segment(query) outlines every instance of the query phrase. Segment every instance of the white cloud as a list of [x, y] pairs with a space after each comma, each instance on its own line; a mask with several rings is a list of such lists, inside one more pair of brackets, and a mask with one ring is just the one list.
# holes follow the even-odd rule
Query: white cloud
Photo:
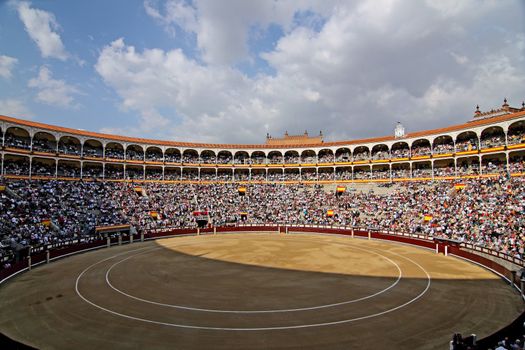
[[175, 35], [176, 32], [172, 25], [175, 23], [186, 31], [189, 32], [195, 32], [197, 29], [196, 9], [183, 1], [177, 0], [169, 1], [164, 4], [164, 14], [160, 14], [162, 10], [158, 8], [158, 1], [148, 0], [144, 0], [144, 6], [147, 14], [161, 23], [169, 34]]
[[79, 106], [75, 101], [74, 96], [82, 93], [75, 87], [66, 83], [64, 80], [57, 80], [52, 78], [52, 73], [48, 67], [42, 66], [39, 71], [38, 77], [31, 79], [28, 84], [29, 87], [37, 89], [37, 100], [43, 103], [54, 106], [65, 108], [78, 108]]
[[69, 55], [63, 44], [60, 36], [57, 32], [60, 27], [56, 20], [55, 16], [51, 13], [40, 9], [32, 8], [30, 3], [25, 1], [17, 3], [17, 8], [19, 16], [25, 27], [26, 32], [37, 45], [41, 53], [43, 58], [56, 58], [63, 61], [68, 59]]
[[29, 109], [23, 102], [17, 99], [11, 98], [6, 99], [0, 99], [0, 114], [1, 114], [13, 117], [22, 117], [26, 119], [30, 119], [33, 113]]
[[148, 0], [144, 0], [144, 4], [147, 14], [159, 22], [170, 34], [174, 34], [178, 27], [186, 32], [196, 34], [197, 45], [205, 62], [212, 64], [230, 64], [251, 59], [248, 44], [251, 30], [255, 28], [264, 29], [273, 23], [282, 26], [286, 31], [293, 26], [296, 14], [301, 11], [315, 10], [318, 14], [324, 14], [333, 6], [334, 0], [327, 0], [322, 2], [311, 0], [294, 1], [240, 0], [226, 0], [222, 1], [208, 0], [196, 0], [192, 6], [186, 0], [172, 0], [160, 1]]
[[0, 77], [7, 79], [10, 79], [12, 76], [12, 70], [14, 66], [18, 63], [18, 59], [4, 55], [0, 55]]
[[[262, 142], [267, 131], [275, 135], [285, 130], [301, 132], [305, 129], [316, 133], [321, 130], [332, 140], [391, 134], [396, 121], [401, 120], [409, 131], [445, 126], [466, 121], [477, 103], [485, 103], [487, 109], [499, 106], [505, 95], [517, 105], [525, 95], [524, 40], [519, 30], [520, 15], [507, 4], [499, 2], [466, 2], [458, 8], [452, 3], [435, 8], [422, 2], [404, 2], [392, 0], [373, 0], [348, 3], [343, 1], [325, 7], [322, 11], [307, 2], [221, 2], [200, 0], [194, 3], [196, 22], [187, 27], [196, 27], [197, 44], [205, 63], [187, 56], [180, 50], [165, 51], [160, 49], [137, 50], [120, 39], [103, 48], [95, 68], [107, 84], [121, 97], [123, 108], [140, 113], [140, 119], [125, 130], [135, 135], [148, 135], [182, 140], [253, 143]], [[250, 27], [278, 23], [284, 31], [275, 46], [259, 56], [273, 69], [273, 73], [248, 76], [230, 64], [246, 57]], [[320, 25], [297, 22], [297, 16], [305, 9], [317, 13], [324, 19]], [[152, 7], [150, 15], [155, 18], [167, 18], [162, 7]], [[480, 28], [489, 31], [488, 24], [498, 28], [498, 35], [480, 35]], [[241, 6], [233, 11], [233, 4]], [[175, 21], [165, 20], [173, 25]]]

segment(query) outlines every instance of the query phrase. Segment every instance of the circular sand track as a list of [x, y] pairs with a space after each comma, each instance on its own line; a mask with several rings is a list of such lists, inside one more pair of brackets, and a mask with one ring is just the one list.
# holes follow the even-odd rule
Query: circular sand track
[[482, 337], [511, 322], [521, 312], [522, 304], [518, 294], [495, 275], [477, 266], [452, 257], [445, 257], [426, 250], [398, 244], [343, 237], [312, 235], [233, 234], [212, 236], [181, 237], [100, 250], [68, 258], [21, 275], [0, 288], [0, 331], [15, 339], [40, 348], [77, 349], [109, 348], [116, 349], [137, 348], [216, 349], [319, 348], [430, 349], [445, 348], [453, 332], [472, 332]]

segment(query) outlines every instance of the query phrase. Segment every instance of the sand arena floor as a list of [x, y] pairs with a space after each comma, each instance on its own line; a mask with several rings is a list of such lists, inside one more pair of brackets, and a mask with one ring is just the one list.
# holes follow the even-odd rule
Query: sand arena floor
[[453, 332], [476, 333], [481, 338], [511, 322], [524, 309], [520, 296], [497, 276], [486, 270], [457, 258], [438, 255], [431, 251], [399, 244], [345, 237], [295, 234], [225, 234], [213, 236], [180, 237], [103, 249], [67, 258], [32, 270], [13, 279], [0, 287], [0, 333], [41, 349], [379, 349], [446, 349]]

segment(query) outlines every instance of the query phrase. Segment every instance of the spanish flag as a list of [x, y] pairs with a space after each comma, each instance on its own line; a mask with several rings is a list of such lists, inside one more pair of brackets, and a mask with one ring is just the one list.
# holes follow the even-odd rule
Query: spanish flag
[[424, 221], [427, 222], [432, 220], [433, 218], [433, 216], [429, 214], [425, 214], [424, 217]]
[[142, 187], [134, 187], [134, 191], [138, 193], [142, 193]]
[[346, 191], [346, 187], [344, 186], [337, 186], [336, 191], [339, 194], [341, 194], [345, 192]]
[[454, 185], [454, 188], [458, 191], [459, 191], [465, 188], [466, 186], [466, 185], [462, 183], [458, 183]]
[[328, 210], [327, 211], [327, 217], [333, 217], [334, 215], [334, 210], [330, 210], [332, 209]]
[[48, 227], [51, 225], [51, 219], [45, 218], [47, 219], [42, 219], [41, 223], [45, 226]]
[[0, 186], [0, 192], [1, 192], [5, 191], [6, 187], [7, 186], [1, 185]]
[[159, 218], [159, 215], [157, 211], [150, 211], [150, 217], [151, 217], [156, 220]]

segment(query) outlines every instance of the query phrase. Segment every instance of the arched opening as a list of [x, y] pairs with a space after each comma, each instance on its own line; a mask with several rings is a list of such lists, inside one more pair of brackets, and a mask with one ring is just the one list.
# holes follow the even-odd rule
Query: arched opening
[[394, 163], [396, 164], [392, 164], [392, 178], [399, 179], [406, 179], [411, 177], [410, 168], [410, 164], [408, 163]]
[[234, 176], [234, 180], [237, 181], [249, 181], [249, 170], [247, 169], [235, 169]]
[[214, 151], [210, 150], [202, 150], [200, 156], [200, 161], [204, 164], [216, 164], [217, 160], [217, 157]]
[[448, 177], [455, 176], [455, 172], [454, 161], [453, 159], [440, 159], [442, 160], [438, 160], [434, 161], [434, 177]]
[[318, 170], [318, 179], [321, 180], [326, 180], [324, 181], [331, 180], [329, 181], [335, 180], [334, 173], [334, 169], [331, 167], [320, 167]]
[[284, 153], [284, 163], [287, 164], [298, 164], [300, 159], [299, 154], [297, 151], [291, 150]]
[[525, 143], [525, 121], [522, 120], [514, 123], [509, 126], [508, 132], [507, 141], [509, 145], [521, 144]]
[[479, 159], [476, 155], [476, 157], [462, 157], [458, 158], [456, 162], [457, 168], [457, 174], [460, 175], [478, 175], [480, 170], [480, 166], [479, 168], [480, 163]]
[[335, 157], [335, 161], [338, 162], [350, 162], [351, 160], [351, 152], [349, 148], [340, 148], [336, 150]]
[[56, 162], [54, 159], [42, 158], [33, 157], [31, 167], [32, 176], [37, 176], [54, 177], [56, 174]]
[[200, 180], [203, 181], [213, 181], [217, 180], [217, 173], [215, 168], [202, 168], [200, 174]]
[[69, 136], [64, 136], [60, 138], [58, 148], [59, 153], [67, 155], [80, 156], [81, 154], [81, 144], [79, 139], [75, 137]]
[[415, 178], [431, 178], [432, 176], [432, 171], [431, 162], [429, 161], [426, 161], [422, 162], [416, 162], [412, 164], [412, 177]]
[[390, 179], [390, 170], [389, 166], [385, 164], [380, 164], [382, 165], [373, 165], [372, 168], [372, 179]]
[[11, 127], [6, 130], [5, 139], [5, 148], [12, 148], [29, 150], [31, 146], [31, 142], [29, 132], [23, 128], [15, 127]]
[[392, 145], [391, 154], [392, 159], [409, 158], [410, 156], [410, 150], [409, 146], [407, 142], [397, 142]]
[[301, 153], [301, 163], [308, 164], [314, 164], [317, 162], [316, 155], [315, 151], [311, 150], [306, 150]]
[[261, 182], [266, 180], [266, 170], [262, 169], [252, 169], [251, 174], [251, 181]]
[[503, 128], [498, 126], [494, 126], [485, 129], [482, 131], [480, 139], [481, 139], [481, 148], [483, 149], [504, 146], [505, 144], [505, 134]]
[[133, 144], [134, 145], [128, 145], [126, 149], [126, 160], [139, 161], [144, 161], [144, 150], [142, 146], [137, 145]]
[[219, 168], [217, 171], [217, 179], [220, 181], [232, 181], [233, 179], [233, 171], [232, 169], [224, 168]]
[[102, 163], [88, 162], [84, 162], [83, 164], [82, 173], [82, 177], [85, 178], [103, 178], [104, 174], [104, 170], [103, 165]]
[[318, 156], [318, 163], [333, 163], [335, 160], [333, 151], [329, 149], [323, 149], [319, 151]]
[[433, 143], [433, 154], [450, 154], [454, 153], [454, 144], [453, 139], [451, 136], [447, 135], [443, 135], [436, 138]]
[[33, 137], [33, 146], [32, 150], [35, 152], [52, 153], [56, 153], [57, 144], [55, 136], [49, 133], [45, 132], [37, 132]]
[[284, 179], [284, 173], [283, 169], [277, 168], [271, 168], [273, 169], [268, 169], [268, 181], [277, 182], [283, 181]]
[[182, 154], [182, 162], [186, 164], [198, 164], [199, 160], [199, 155], [197, 151], [193, 149], [186, 149]]
[[[355, 148], [353, 154], [353, 160], [356, 161], [360, 161], [369, 160], [370, 158], [370, 151], [368, 147], [364, 146], [359, 146]], [[355, 174], [355, 170], [354, 168], [354, 172]]]
[[509, 171], [514, 174], [515, 173], [525, 173], [525, 151], [519, 151], [515, 152], [511, 152], [509, 155]]
[[165, 167], [164, 172], [164, 180], [180, 180], [181, 176], [181, 168], [175, 167]]
[[163, 153], [161, 147], [151, 146], [146, 149], [146, 151], [145, 155], [146, 161], [153, 162], [163, 162]]
[[335, 176], [337, 180], [352, 180], [352, 168], [350, 167], [337, 167], [336, 169]]
[[364, 165], [366, 166], [355, 166], [354, 169], [354, 179], [359, 180], [366, 180], [371, 178], [371, 167], [368, 165]]
[[478, 137], [476, 133], [472, 131], [466, 131], [459, 134], [456, 139], [456, 152], [463, 152], [477, 150], [479, 149], [479, 146]]
[[317, 179], [317, 173], [316, 168], [302, 168], [301, 171], [301, 180], [304, 181], [316, 181]]
[[234, 158], [234, 163], [237, 164], [248, 164], [249, 162], [249, 158], [250, 158], [248, 153], [244, 151], [239, 151], [235, 153]]
[[4, 157], [4, 174], [9, 175], [13, 175], [28, 176], [30, 167], [30, 161], [29, 157], [21, 156], [17, 155], [5, 154]]
[[256, 151], [251, 154], [251, 163], [254, 164], [265, 164], [266, 159], [266, 155], [264, 152], [260, 151]]
[[[183, 168], [182, 173], [182, 180], [195, 181], [199, 180], [199, 176], [198, 169], [196, 168]], [[184, 153], [183, 156], [184, 158]]]
[[168, 163], [180, 163], [181, 161], [181, 153], [179, 149], [173, 148], [167, 148], [165, 152], [165, 162]]
[[144, 167], [139, 165], [126, 165], [125, 170], [125, 177], [126, 179], [135, 180], [140, 180], [144, 179]]
[[389, 159], [390, 157], [388, 146], [385, 144], [378, 144], [380, 145], [375, 145], [372, 149], [371, 155], [373, 160], [378, 160]]
[[163, 180], [163, 176], [162, 167], [148, 166], [146, 166], [145, 173], [146, 179], [149, 180]]
[[124, 177], [124, 166], [121, 164], [106, 164], [105, 167], [105, 179], [123, 179]]
[[106, 145], [105, 150], [105, 157], [108, 159], [115, 159], [120, 160], [124, 159], [124, 148], [122, 144], [114, 142], [111, 142]]
[[412, 143], [411, 154], [412, 157], [425, 156], [430, 156], [431, 154], [431, 148], [430, 141], [426, 139], [419, 139], [417, 140], [416, 140]]
[[281, 152], [279, 151], [272, 151], [268, 153], [268, 163], [271, 164], [282, 164], [283, 162], [283, 157]]
[[231, 152], [230, 151], [222, 150], [217, 155], [217, 163], [220, 164], [231, 164], [232, 162], [233, 156]]
[[59, 160], [58, 162], [57, 177], [74, 178], [80, 178], [81, 176], [81, 165], [79, 161], [63, 160]]
[[489, 174], [496, 174], [503, 175], [507, 173], [506, 155], [502, 153], [499, 154], [487, 155], [482, 156], [482, 174], [486, 175]]
[[102, 158], [103, 156], [103, 146], [101, 142], [97, 140], [90, 139], [85, 141], [83, 147], [83, 157]]
[[300, 181], [300, 173], [299, 168], [285, 168], [284, 170], [285, 176], [285, 180], [288, 181]]

